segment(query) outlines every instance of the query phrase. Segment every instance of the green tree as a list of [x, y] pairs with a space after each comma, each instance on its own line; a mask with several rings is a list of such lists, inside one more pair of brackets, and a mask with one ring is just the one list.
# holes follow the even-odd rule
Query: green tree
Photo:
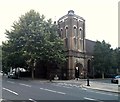
[[5, 65], [14, 67], [27, 66], [28, 68], [32, 73], [32, 78], [34, 78], [34, 72], [36, 64], [39, 61], [43, 61], [47, 63], [54, 63], [54, 61], [57, 65], [65, 61], [65, 55], [63, 52], [64, 48], [63, 47], [63, 42], [58, 36], [56, 24], [52, 24], [52, 20], [50, 19], [46, 21], [44, 15], [41, 15], [33, 10], [30, 10], [30, 11], [20, 17], [18, 22], [15, 22], [12, 27], [14, 28], [10, 31], [6, 31], [6, 33], [8, 40], [7, 42], [3, 44], [4, 59], [6, 63]]
[[[57, 26], [58, 25], [54, 24], [49, 28], [49, 32], [45, 37], [44, 49], [43, 47], [44, 51], [43, 53], [44, 57], [44, 60], [43, 58], [46, 67], [49, 68], [47, 67], [51, 66], [54, 68], [50, 70], [50, 72], [51, 74], [52, 72], [51, 73], [52, 70], [56, 70], [56, 68], [57, 68], [61, 69], [66, 61], [66, 55], [64, 51], [63, 40], [59, 37], [58, 32]], [[50, 19], [49, 22], [51, 22]]]
[[112, 62], [111, 57], [112, 59], [111, 48], [110, 49], [111, 45], [106, 43], [104, 40], [102, 42], [98, 41], [97, 41], [95, 46], [94, 49], [94, 65], [96, 72], [101, 73], [102, 77], [103, 78], [104, 78], [104, 74], [108, 72], [112, 65], [111, 60]]
[[114, 50], [116, 61], [117, 73], [118, 74], [120, 74], [120, 47], [119, 47]]

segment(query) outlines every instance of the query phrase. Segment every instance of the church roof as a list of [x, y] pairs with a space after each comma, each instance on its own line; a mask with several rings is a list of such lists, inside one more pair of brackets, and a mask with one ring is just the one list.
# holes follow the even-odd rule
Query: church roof
[[96, 43], [97, 42], [87, 39], [85, 39], [86, 43], [86, 54], [91, 55], [93, 55], [94, 51], [94, 47]]

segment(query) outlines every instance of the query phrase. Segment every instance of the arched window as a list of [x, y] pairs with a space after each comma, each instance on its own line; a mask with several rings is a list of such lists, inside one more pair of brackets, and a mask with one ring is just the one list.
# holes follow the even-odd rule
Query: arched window
[[78, 42], [79, 40], [78, 38], [77, 43], [77, 49], [80, 49], [80, 43]]
[[80, 40], [80, 50], [83, 51], [83, 40]]
[[77, 39], [77, 38], [74, 38], [74, 49], [77, 49], [77, 44], [78, 46]]
[[67, 39], [68, 35], [68, 26], [66, 26], [65, 29], [65, 36]]
[[80, 26], [79, 30], [80, 32], [80, 38], [83, 39], [83, 32], [82, 34], [83, 30]]
[[77, 33], [77, 27], [76, 26], [72, 27], [74, 28], [73, 32], [74, 30], [74, 36], [77, 37], [78, 36]]

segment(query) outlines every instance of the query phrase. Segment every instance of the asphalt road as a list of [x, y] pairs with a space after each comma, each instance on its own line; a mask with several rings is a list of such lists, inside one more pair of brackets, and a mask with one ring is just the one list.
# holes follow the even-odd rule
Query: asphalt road
[[96, 90], [88, 89], [80, 87], [80, 85], [71, 85], [67, 83], [57, 82], [53, 83], [45, 81], [39, 81], [25, 80], [13, 79], [9, 79], [5, 77], [3, 77], [2, 82], [2, 99], [7, 100], [29, 100], [31, 102], [38, 102], [38, 100], [84, 100], [88, 101], [87, 100], [95, 102], [106, 102], [106, 100], [112, 100], [112, 102], [114, 102], [118, 100], [118, 94], [109, 92], [98, 91]]

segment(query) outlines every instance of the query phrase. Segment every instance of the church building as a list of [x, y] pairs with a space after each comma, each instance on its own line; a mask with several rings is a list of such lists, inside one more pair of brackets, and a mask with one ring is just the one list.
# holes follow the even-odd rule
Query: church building
[[66, 65], [62, 70], [62, 79], [73, 79], [78, 77], [81, 78], [86, 78], [89, 72], [90, 75], [93, 75], [93, 67], [91, 67], [91, 62], [93, 58], [93, 51], [95, 43], [94, 41], [89, 40], [84, 37], [86, 37], [85, 28], [85, 20], [84, 18], [79, 16], [75, 14], [73, 10], [69, 10], [67, 14], [60, 18], [57, 23], [58, 24], [59, 34], [62, 40], [63, 38], [64, 42], [65, 49], [67, 53], [67, 57], [68, 59]]

